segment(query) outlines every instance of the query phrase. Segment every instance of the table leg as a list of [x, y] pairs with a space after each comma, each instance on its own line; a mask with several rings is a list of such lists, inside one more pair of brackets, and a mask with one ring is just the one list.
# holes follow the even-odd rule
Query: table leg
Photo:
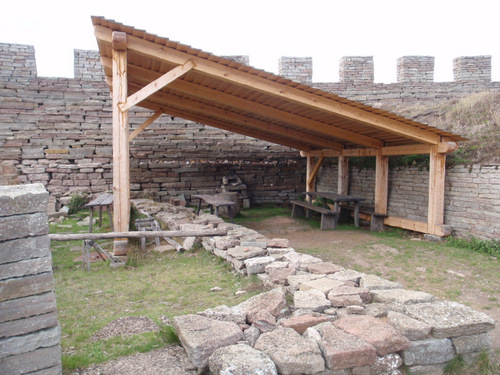
[[89, 233], [92, 233], [93, 227], [93, 207], [90, 207], [89, 225]]
[[99, 227], [102, 227], [102, 206], [99, 206]]
[[359, 202], [355, 202], [354, 205], [354, 222], [356, 227], [359, 227]]
[[338, 202], [334, 202], [335, 222], [335, 228], [337, 228], [340, 214], [341, 210], [340, 211], [340, 206]]
[[113, 220], [111, 212], [111, 206], [109, 205], [108, 204], [107, 209], [108, 217], [110, 224], [111, 231], [114, 232], [114, 227]]
[[196, 211], [196, 215], [200, 215], [199, 214], [201, 207], [201, 199], [198, 199], [197, 209]]

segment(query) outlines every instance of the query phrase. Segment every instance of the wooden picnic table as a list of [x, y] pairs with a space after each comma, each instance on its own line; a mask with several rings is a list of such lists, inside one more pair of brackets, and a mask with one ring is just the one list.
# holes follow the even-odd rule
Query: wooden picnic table
[[359, 203], [366, 199], [352, 196], [329, 192], [312, 191], [304, 193], [308, 196], [308, 202], [311, 203], [313, 197], [317, 197], [322, 198], [323, 208], [327, 208], [327, 201], [328, 199], [332, 200], [334, 204], [335, 220], [336, 221], [335, 226], [336, 227], [340, 213], [341, 208], [340, 203], [352, 203], [354, 207], [354, 222], [356, 227], [359, 227]]
[[202, 201], [206, 202], [210, 208], [210, 213], [213, 214], [215, 209], [215, 215], [219, 217], [219, 207], [228, 207], [228, 212], [232, 223], [234, 222], [234, 218], [233, 207], [236, 207], [236, 203], [232, 201], [227, 200], [217, 195], [198, 194], [190, 196], [193, 199], [198, 199], [196, 214], [199, 215], [200, 210]]
[[99, 208], [99, 227], [103, 226], [102, 225], [102, 211], [103, 207], [106, 207], [112, 232], [114, 231], [113, 226], [113, 221], [111, 213], [111, 207], [113, 203], [113, 194], [109, 193], [103, 193], [98, 195], [95, 199], [86, 204], [84, 207], [90, 209], [89, 226], [89, 233], [93, 232], [92, 231], [93, 225], [93, 211], [95, 207]]

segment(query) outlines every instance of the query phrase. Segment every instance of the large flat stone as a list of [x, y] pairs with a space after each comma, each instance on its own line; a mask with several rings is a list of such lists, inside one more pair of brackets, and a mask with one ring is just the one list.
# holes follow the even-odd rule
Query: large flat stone
[[12, 263], [4, 264], [0, 264], [0, 280], [3, 280], [11, 278], [20, 277], [48, 272], [52, 272], [52, 259], [49, 255], [48, 257], [30, 259]]
[[369, 290], [365, 288], [355, 287], [344, 285], [338, 287], [331, 290], [328, 294], [328, 298], [331, 300], [332, 298], [346, 296], [359, 296], [363, 303], [370, 303], [372, 298]]
[[240, 261], [242, 261], [250, 258], [259, 257], [267, 255], [267, 250], [259, 247], [249, 247], [237, 246], [227, 250], [228, 255]]
[[50, 247], [50, 241], [48, 236], [38, 236], [36, 237], [21, 238], [3, 242], [1, 243], [0, 260], [0, 264], [16, 262], [22, 260], [46, 257], [51, 256]]
[[274, 248], [288, 248], [289, 246], [289, 240], [284, 238], [272, 238], [274, 239], [270, 239], [267, 243], [267, 247]]
[[345, 270], [344, 269], [344, 268], [335, 264], [328, 262], [324, 262], [322, 263], [318, 263], [310, 265], [307, 267], [307, 271], [311, 273], [318, 274], [331, 274]]
[[245, 313], [249, 322], [252, 323], [256, 321], [263, 316], [263, 313], [276, 317], [280, 314], [280, 312], [286, 305], [286, 298], [284, 288], [276, 288], [267, 292], [254, 296], [234, 307], [237, 310]]
[[54, 285], [54, 278], [52, 272], [48, 272], [40, 274], [27, 276], [22, 278], [16, 278], [0, 281], [0, 302], [40, 294], [47, 292], [53, 291]]
[[421, 321], [412, 318], [404, 314], [392, 311], [387, 312], [387, 322], [393, 326], [402, 334], [412, 341], [425, 339], [430, 337], [431, 326]]
[[452, 338], [452, 342], [457, 355], [464, 354], [482, 352], [490, 352], [492, 344], [492, 339], [490, 333], [482, 333], [482, 334], [463, 336]]
[[48, 313], [56, 311], [56, 300], [54, 292], [50, 290], [50, 292], [37, 295], [0, 302], [0, 322], [6, 322], [34, 316]]
[[377, 359], [376, 351], [373, 346], [354, 335], [349, 334], [330, 324], [328, 325], [322, 325], [320, 330], [321, 334], [321, 339], [318, 343], [322, 351], [325, 358], [327, 367], [333, 370], [338, 370], [374, 364]]
[[41, 212], [47, 213], [47, 208], [49, 195], [44, 186], [40, 183], [34, 184], [13, 185], [7, 186], [0, 186], [0, 217]]
[[430, 365], [446, 363], [454, 357], [453, 348], [451, 340], [447, 339], [437, 339], [433, 338], [419, 341], [413, 341], [411, 347], [403, 351], [402, 356], [405, 364], [409, 366], [418, 365]]
[[297, 275], [292, 275], [288, 277], [287, 278], [287, 282], [291, 289], [295, 290], [299, 289], [299, 288], [302, 283], [314, 280], [325, 277], [325, 275], [323, 274], [301, 274]]
[[41, 236], [48, 234], [48, 218], [46, 212], [40, 212], [36, 213], [11, 216], [0, 217], [0, 238], [4, 241], [27, 237]]
[[332, 319], [330, 316], [319, 314], [304, 314], [306, 315], [295, 316], [282, 320], [280, 324], [286, 328], [293, 328], [298, 334], [303, 334], [306, 329], [331, 320]]
[[273, 360], [280, 374], [287, 375], [310, 374], [315, 374], [325, 369], [325, 362], [318, 346], [315, 342], [306, 339], [290, 328], [278, 328], [273, 331], [261, 334], [256, 343], [254, 348], [265, 352]]
[[244, 260], [246, 271], [248, 275], [262, 273], [266, 272], [265, 271], [265, 267], [270, 264], [274, 262], [275, 260], [273, 257], [269, 256], [264, 256], [262, 257], [257, 257], [249, 259]]
[[244, 336], [238, 325], [232, 322], [219, 321], [196, 315], [190, 315], [178, 316], [173, 319], [179, 338], [188, 356], [194, 365], [199, 368], [205, 368], [208, 364], [208, 360], [215, 350], [221, 347], [235, 344]]
[[235, 344], [217, 349], [209, 358], [209, 369], [213, 375], [278, 375], [276, 366], [269, 356], [263, 352], [255, 349], [245, 344]]
[[317, 289], [313, 289], [305, 291], [296, 291], [294, 294], [294, 305], [295, 309], [308, 309], [314, 312], [322, 312], [327, 309], [331, 307], [331, 303], [326, 297], [324, 293]]
[[300, 285], [299, 290], [304, 291], [315, 289], [322, 291], [326, 295], [333, 289], [338, 288], [344, 285], [344, 282], [330, 279], [326, 277], [322, 277], [324, 278], [320, 278], [313, 280], [304, 282]]
[[432, 336], [437, 338], [454, 337], [477, 334], [487, 332], [493, 329], [495, 325], [495, 321], [486, 314], [474, 310], [460, 303], [449, 301], [438, 301], [438, 302], [409, 305], [405, 307], [406, 314], [412, 317], [428, 324], [432, 327], [431, 332]]
[[19, 354], [31, 352], [39, 348], [41, 348], [59, 345], [60, 341], [60, 330], [59, 326], [55, 326], [48, 329], [37, 331], [24, 335], [11, 337], [0, 339], [0, 359]]
[[406, 305], [419, 303], [430, 302], [434, 300], [434, 296], [428, 293], [417, 291], [402, 289], [386, 289], [384, 290], [373, 290], [371, 293], [373, 298], [373, 302], [388, 303], [397, 303]]
[[0, 361], [0, 374], [42, 374], [46, 375], [57, 374], [62, 374], [61, 363], [61, 352], [59, 344], [51, 346], [39, 348], [32, 351], [11, 356], [4, 358]]
[[365, 275], [361, 277], [359, 285], [370, 290], [396, 289], [402, 289], [402, 285], [385, 279], [375, 275]]
[[298, 270], [306, 271], [309, 266], [313, 264], [321, 263], [323, 262], [320, 258], [314, 257], [308, 254], [299, 253], [295, 252], [289, 252], [283, 255], [283, 260], [290, 262], [291, 265], [295, 266]]
[[380, 319], [364, 315], [348, 315], [334, 322], [333, 324], [346, 332], [357, 336], [358, 337], [374, 346], [379, 356], [384, 356], [390, 353], [395, 353], [410, 347], [410, 341], [393, 327]]
[[296, 274], [296, 270], [293, 268], [282, 268], [278, 269], [274, 269], [270, 271], [269, 270], [268, 276], [269, 274], [269, 282], [275, 284], [283, 285], [287, 285], [288, 284], [287, 279], [289, 276]]
[[246, 312], [234, 307], [229, 307], [226, 305], [222, 305], [197, 313], [197, 314], [211, 319], [225, 321], [233, 322], [237, 324], [246, 324]]
[[349, 281], [359, 285], [360, 278], [361, 279], [366, 274], [353, 270], [348, 269], [330, 274], [327, 276], [332, 279], [346, 282]]

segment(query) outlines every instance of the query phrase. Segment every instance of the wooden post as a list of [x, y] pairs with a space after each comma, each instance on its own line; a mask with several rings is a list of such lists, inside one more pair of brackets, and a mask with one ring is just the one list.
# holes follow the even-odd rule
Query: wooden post
[[311, 178], [313, 171], [315, 163], [315, 157], [307, 156], [306, 177], [306, 192], [307, 192], [315, 191], [315, 179]]
[[348, 157], [340, 156], [339, 155], [338, 162], [338, 185], [337, 190], [338, 194], [347, 195], [348, 195], [348, 188], [349, 178], [348, 169], [349, 161]]
[[434, 146], [431, 146], [429, 172], [429, 191], [428, 214], [428, 232], [432, 234], [437, 234], [435, 226], [444, 224], [444, 207], [445, 185], [445, 173], [446, 153], [438, 153], [438, 145]]
[[[130, 208], [129, 154], [129, 135], [128, 112], [120, 110], [120, 104], [126, 102], [128, 93], [127, 70], [127, 40], [126, 33], [120, 32], [113, 32], [112, 37], [112, 72], [113, 76], [112, 89], [113, 151], [113, 170], [114, 218], [113, 223], [114, 229], [118, 232], [129, 232]], [[114, 256], [122, 256], [127, 254], [128, 242], [127, 238], [115, 238], [114, 243]]]
[[388, 193], [388, 169], [389, 171], [388, 157], [382, 155], [382, 151], [378, 149], [376, 157], [376, 164], [375, 187], [375, 213], [385, 215], [387, 215]]

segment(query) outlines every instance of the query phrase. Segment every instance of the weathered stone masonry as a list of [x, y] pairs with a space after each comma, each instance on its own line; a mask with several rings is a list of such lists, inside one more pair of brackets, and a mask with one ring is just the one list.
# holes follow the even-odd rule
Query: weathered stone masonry
[[[75, 79], [38, 77], [33, 46], [0, 43], [0, 183], [14, 183], [41, 182], [55, 198], [76, 192], [95, 193], [112, 188], [111, 101], [97, 52], [75, 50]], [[252, 202], [284, 202], [295, 197], [305, 187], [305, 160], [294, 150], [176, 118], [163, 116], [130, 143], [132, 197], [147, 196], [164, 201], [182, 194], [211, 193], [220, 188], [223, 175], [237, 174], [247, 186]], [[427, 56], [406, 56], [398, 59], [398, 82], [389, 84], [373, 83], [374, 67], [372, 56], [343, 57], [340, 66], [340, 83], [312, 83], [316, 87], [376, 106], [409, 102], [433, 102], [485, 91], [500, 91], [500, 82], [491, 82], [491, 56], [461, 57], [454, 60], [454, 82], [433, 83], [434, 58]], [[498, 166], [454, 167], [447, 172], [446, 214], [445, 223], [455, 228], [456, 235], [471, 235], [486, 238], [496, 238], [500, 233], [500, 215], [496, 204], [500, 191]], [[427, 207], [427, 171], [409, 170], [391, 170], [389, 205], [389, 214], [404, 216], [417, 220], [425, 220]], [[280, 74], [309, 85], [312, 81], [312, 58], [282, 57], [280, 61]], [[366, 197], [368, 206], [373, 200], [373, 171], [352, 169], [349, 193]], [[336, 191], [336, 159], [331, 159], [322, 170], [318, 179], [318, 189]], [[131, 126], [136, 127], [148, 117], [148, 111], [136, 111], [130, 117]], [[249, 60], [244, 56], [237, 56], [238, 61], [245, 63]]]

